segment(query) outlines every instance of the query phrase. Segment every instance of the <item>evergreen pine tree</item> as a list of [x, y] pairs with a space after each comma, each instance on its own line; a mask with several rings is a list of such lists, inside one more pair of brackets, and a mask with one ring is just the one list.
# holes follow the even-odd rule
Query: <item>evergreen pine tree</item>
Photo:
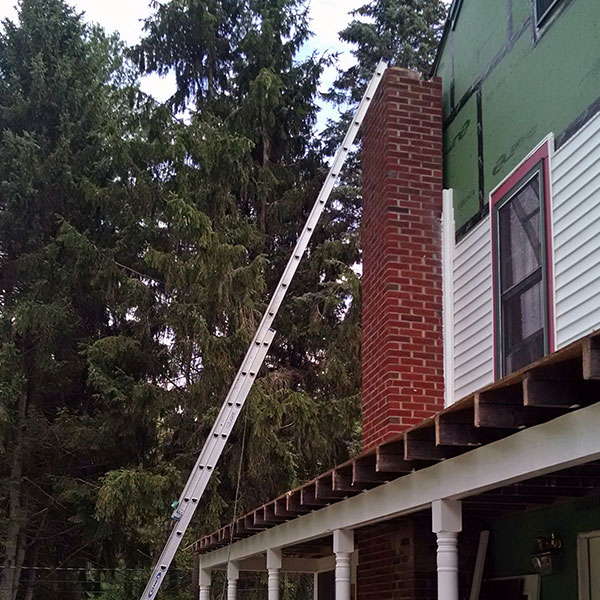
[[[130, 556], [132, 567], [161, 533], [162, 515], [173, 486], [181, 483], [177, 473], [159, 460], [166, 403], [168, 353], [157, 308], [161, 282], [154, 281], [144, 259], [147, 247], [160, 235], [154, 219], [161, 203], [156, 174], [161, 139], [147, 139], [153, 125], [144, 118], [145, 107], [131, 108], [140, 99], [131, 71], [123, 61], [121, 43], [88, 25], [61, 0], [21, 0], [17, 22], [4, 21], [0, 41], [0, 317], [0, 503], [1, 555], [0, 596], [1, 600], [56, 598], [96, 591], [93, 573], [97, 567], [115, 567], [118, 558]], [[103, 511], [119, 502], [126, 504], [121, 520], [103, 520]], [[120, 473], [126, 480], [120, 487], [131, 493], [112, 499], [107, 490]], [[83, 571], [60, 571], [66, 567]]]
[[[168, 284], [171, 338], [183, 388], [174, 461], [184, 473], [189, 469], [220, 406], [325, 176], [325, 164], [312, 136], [317, 110], [317, 86], [324, 62], [312, 56], [300, 61], [298, 51], [309, 36], [307, 6], [298, 0], [237, 0], [233, 1], [183, 0], [160, 6], [146, 25], [147, 36], [132, 53], [142, 70], [163, 73], [173, 68], [177, 75], [177, 90], [170, 103], [174, 110], [188, 109], [190, 123], [181, 126], [178, 137], [181, 154], [168, 185], [177, 210], [167, 219], [171, 242], [181, 235], [177, 245], [154, 254], [154, 265]], [[246, 447], [240, 512], [277, 494], [348, 456], [348, 440], [355, 436], [360, 376], [359, 361], [360, 315], [357, 278], [349, 266], [356, 262], [357, 247], [338, 206], [328, 210], [274, 325], [278, 332], [265, 367], [249, 398]], [[243, 415], [221, 462], [219, 485], [204, 496], [206, 503], [221, 499], [221, 509], [198, 518], [198, 533], [231, 517], [245, 419]], [[209, 40], [197, 15], [214, 24]], [[229, 35], [222, 40], [221, 23]], [[210, 230], [210, 236], [202, 236], [202, 228]]]
[[352, 13], [355, 18], [338, 34], [341, 40], [353, 46], [352, 53], [356, 61], [354, 65], [340, 72], [329, 97], [338, 103], [347, 102], [353, 104], [361, 98], [365, 87], [379, 60], [383, 59], [393, 65], [417, 71], [426, 75], [434, 60], [447, 10], [445, 0], [372, 0]]

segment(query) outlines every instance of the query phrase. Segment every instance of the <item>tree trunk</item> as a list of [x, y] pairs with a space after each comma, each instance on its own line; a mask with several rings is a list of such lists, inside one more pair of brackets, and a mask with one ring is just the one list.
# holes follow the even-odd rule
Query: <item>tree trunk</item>
[[27, 395], [23, 392], [18, 399], [18, 420], [9, 480], [9, 496], [8, 527], [5, 546], [5, 566], [0, 576], [0, 600], [15, 600], [19, 586], [24, 554], [25, 542], [23, 529], [24, 511], [22, 495], [23, 460], [25, 425], [25, 421], [27, 410]]

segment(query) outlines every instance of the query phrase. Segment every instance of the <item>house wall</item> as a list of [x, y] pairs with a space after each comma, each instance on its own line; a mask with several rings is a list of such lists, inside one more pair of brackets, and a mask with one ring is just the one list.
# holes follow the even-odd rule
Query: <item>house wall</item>
[[494, 375], [492, 283], [491, 256], [491, 229], [488, 217], [468, 234], [457, 246], [454, 258], [454, 380], [455, 387], [454, 398], [458, 400], [493, 381]]
[[359, 560], [357, 570], [357, 600], [434, 600], [436, 596], [435, 536], [431, 532], [430, 520], [413, 518], [400, 521], [390, 521], [357, 530], [356, 541], [359, 552]]
[[580, 532], [600, 530], [600, 498], [593, 497], [575, 502], [551, 507], [547, 509], [533, 511], [494, 520], [488, 523], [490, 537], [486, 562], [488, 566], [486, 573], [486, 577], [507, 577], [534, 573], [530, 557], [537, 536], [549, 536], [553, 532], [562, 540], [563, 546], [560, 556], [558, 567], [554, 573], [541, 578], [541, 600], [562, 600], [578, 598], [577, 547], [577, 537]]
[[464, 235], [487, 214], [490, 193], [548, 132], [554, 132], [559, 148], [591, 114], [600, 109], [600, 3], [596, 0], [561, 0], [555, 15], [541, 31], [537, 31], [534, 22], [532, 0], [462, 0], [455, 24], [446, 37], [436, 71], [443, 80], [445, 187], [453, 189], [456, 223], [459, 236]]
[[[552, 234], [555, 317], [555, 347], [559, 349], [600, 327], [600, 196], [600, 114], [594, 117], [554, 153], [551, 160], [551, 178]], [[486, 216], [465, 236], [457, 242], [454, 255], [454, 357], [455, 399], [459, 399], [492, 382], [494, 377], [491, 236], [490, 217]]]
[[553, 211], [556, 319], [556, 337], [557, 347], [561, 347], [600, 327], [600, 115], [598, 115], [575, 137], [562, 147], [555, 155], [552, 166], [553, 184]]

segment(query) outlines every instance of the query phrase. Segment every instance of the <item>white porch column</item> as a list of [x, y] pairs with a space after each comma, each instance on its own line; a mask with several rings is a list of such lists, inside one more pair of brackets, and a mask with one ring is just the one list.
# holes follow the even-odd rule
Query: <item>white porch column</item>
[[266, 564], [268, 572], [268, 600], [279, 600], [280, 586], [280, 570], [282, 566], [282, 551], [279, 549], [269, 549], [266, 553]]
[[205, 569], [200, 568], [199, 583], [199, 600], [210, 600], [211, 573], [211, 570]]
[[437, 546], [438, 600], [459, 600], [458, 579], [458, 534], [462, 529], [462, 511], [460, 502], [451, 500], [437, 500], [432, 503], [432, 531], [437, 534]]
[[335, 573], [335, 600], [351, 600], [351, 557], [354, 550], [354, 534], [353, 530], [344, 529], [333, 531], [333, 550], [336, 558]]
[[237, 596], [237, 587], [239, 576], [239, 563], [236, 561], [232, 561], [228, 563], [227, 570], [228, 585], [227, 588], [227, 600], [236, 600]]

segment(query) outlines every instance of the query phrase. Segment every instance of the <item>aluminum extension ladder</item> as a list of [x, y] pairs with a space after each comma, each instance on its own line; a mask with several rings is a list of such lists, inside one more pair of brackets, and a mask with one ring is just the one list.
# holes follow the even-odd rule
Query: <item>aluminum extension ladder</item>
[[156, 596], [196, 509], [244, 404], [253, 383], [260, 369], [275, 335], [271, 326], [293, 278], [326, 203], [337, 180], [373, 97], [387, 67], [387, 62], [380, 61], [355, 114], [341, 146], [337, 150], [329, 172], [275, 291], [218, 416], [183, 490], [172, 516], [175, 522], [171, 533], [142, 595], [140, 600], [149, 600]]

